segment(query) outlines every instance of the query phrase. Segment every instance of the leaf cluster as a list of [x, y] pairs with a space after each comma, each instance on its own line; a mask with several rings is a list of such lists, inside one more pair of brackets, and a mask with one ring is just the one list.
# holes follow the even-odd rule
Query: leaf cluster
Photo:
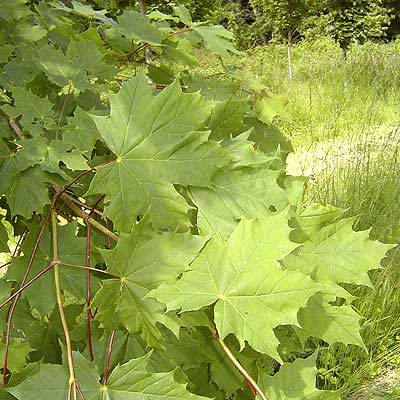
[[[340, 394], [315, 388], [317, 347], [341, 343], [364, 347], [359, 331], [360, 317], [352, 307], [351, 285], [372, 286], [367, 272], [378, 267], [380, 260], [391, 246], [369, 240], [367, 232], [353, 232], [351, 218], [343, 218], [343, 211], [332, 206], [302, 206], [304, 179], [286, 176], [284, 162], [291, 145], [273, 125], [276, 115], [284, 115], [285, 98], [271, 94], [262, 83], [241, 81], [232, 71], [226, 80], [192, 74], [187, 68], [196, 64], [194, 48], [200, 44], [222, 57], [235, 52], [231, 34], [222, 27], [193, 21], [186, 7], [176, 7], [172, 16], [157, 11], [146, 17], [131, 9], [116, 17], [76, 1], [65, 4], [48, 2], [29, 5], [23, 0], [18, 0], [12, 7], [5, 1], [0, 13], [0, 31], [5, 43], [1, 56], [0, 84], [1, 88], [0, 189], [3, 219], [18, 241], [11, 262], [0, 282], [1, 319], [2, 397], [13, 399], [149, 399], [254, 398], [256, 393], [271, 398], [337, 399]], [[6, 251], [8, 231], [0, 224], [1, 248]], [[150, 64], [143, 53], [151, 47], [153, 54]]]

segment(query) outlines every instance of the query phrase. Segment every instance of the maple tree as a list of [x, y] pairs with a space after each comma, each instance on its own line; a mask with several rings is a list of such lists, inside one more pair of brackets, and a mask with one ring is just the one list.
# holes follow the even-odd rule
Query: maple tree
[[[343, 217], [343, 211], [332, 206], [302, 206], [303, 179], [285, 176], [285, 158], [290, 147], [272, 124], [277, 108], [266, 88], [240, 91], [241, 82], [191, 75], [185, 68], [196, 63], [194, 48], [200, 44], [222, 57], [235, 51], [231, 34], [222, 27], [193, 21], [185, 7], [176, 7], [173, 15], [153, 12], [150, 18], [132, 9], [115, 18], [74, 0], [70, 6], [46, 1], [30, 6], [24, 0], [1, 2], [0, 31], [5, 44], [0, 53], [1, 71], [0, 189], [1, 193], [0, 247], [2, 252], [9, 252], [9, 237], [18, 240], [0, 283], [2, 399], [133, 399], [270, 398], [339, 399], [338, 393], [315, 388], [317, 349], [303, 346], [311, 338], [318, 338], [322, 346], [340, 342], [364, 347], [359, 331], [360, 317], [353, 308], [349, 285], [371, 285], [367, 272], [377, 268], [390, 246], [369, 240], [367, 232], [353, 232], [351, 219]], [[299, 345], [287, 351], [284, 337], [291, 330]], [[153, 64], [144, 63], [146, 48], [152, 47]], [[182, 63], [181, 74], [173, 75], [175, 63]]]

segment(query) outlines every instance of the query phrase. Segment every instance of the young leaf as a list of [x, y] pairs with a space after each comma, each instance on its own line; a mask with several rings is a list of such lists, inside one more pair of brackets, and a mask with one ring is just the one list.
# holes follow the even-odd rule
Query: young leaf
[[208, 132], [197, 132], [211, 113], [212, 104], [198, 94], [182, 94], [178, 80], [153, 98], [146, 79], [142, 74], [123, 85], [119, 93], [110, 98], [111, 112], [109, 117], [93, 117], [102, 136], [109, 148], [118, 156], [116, 162], [98, 170], [88, 192], [106, 194], [106, 200], [110, 203], [105, 213], [112, 219], [118, 229], [128, 232], [138, 215], [142, 215], [151, 207], [151, 217], [157, 227], [174, 228], [179, 225], [187, 228], [188, 224], [187, 212], [189, 207], [172, 184], [209, 186], [212, 175], [218, 166], [226, 164], [230, 159], [229, 154], [221, 148], [218, 143], [208, 141]]
[[286, 324], [298, 325], [296, 316], [299, 309], [307, 303], [308, 299], [323, 287], [300, 273], [287, 272], [281, 269], [278, 261], [297, 246], [289, 241], [289, 228], [287, 224], [286, 211], [273, 216], [263, 216], [253, 220], [242, 220], [226, 242], [217, 236], [210, 240], [196, 260], [191, 265], [192, 270], [185, 273], [179, 281], [165, 284], [148, 294], [167, 304], [168, 310], [177, 309], [184, 311], [194, 310], [216, 302], [214, 313], [216, 326], [221, 338], [225, 338], [229, 333], [233, 333], [238, 339], [243, 349], [245, 340], [256, 350], [280, 360], [277, 350], [278, 342], [272, 330], [279, 325]]

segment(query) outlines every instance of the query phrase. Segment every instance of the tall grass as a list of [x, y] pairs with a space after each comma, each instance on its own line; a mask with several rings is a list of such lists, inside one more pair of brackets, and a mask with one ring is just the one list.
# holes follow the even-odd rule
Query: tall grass
[[[291, 83], [286, 77], [284, 64], [280, 56], [281, 49], [262, 49], [261, 53], [271, 51], [270, 58], [260, 58], [262, 75], [270, 79], [272, 89], [288, 97], [292, 121], [279, 121], [280, 126], [291, 136], [297, 153], [289, 161], [289, 169], [311, 176], [306, 193], [306, 201], [333, 204], [348, 209], [347, 214], [359, 216], [353, 228], [360, 230], [371, 228], [370, 238], [386, 242], [395, 243], [400, 241], [400, 100], [400, 47], [398, 42], [387, 45], [369, 44], [352, 48], [346, 63], [342, 60], [338, 49], [327, 43], [319, 46], [307, 44], [297, 48], [297, 76]], [[400, 363], [400, 252], [398, 247], [390, 252], [384, 261], [385, 269], [376, 271], [370, 274], [376, 289], [357, 288], [354, 293], [359, 298], [352, 304], [365, 319], [361, 332], [369, 354], [354, 346], [337, 345], [322, 353], [320, 360], [322, 386], [334, 389], [343, 385], [344, 394], [355, 392], [373, 376], [386, 373], [388, 369], [398, 368]], [[383, 394], [370, 393], [366, 390], [359, 398], [368, 399], [382, 398]]]

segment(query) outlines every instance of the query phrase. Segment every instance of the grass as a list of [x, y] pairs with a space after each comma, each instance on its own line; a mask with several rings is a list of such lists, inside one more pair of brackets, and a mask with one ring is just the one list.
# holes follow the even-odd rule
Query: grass
[[[248, 52], [246, 57], [233, 59], [226, 63], [238, 68], [245, 81], [255, 78], [260, 79], [277, 94], [285, 95], [289, 101], [287, 108], [290, 118], [276, 120], [276, 124], [291, 138], [296, 152], [288, 161], [289, 173], [310, 175], [306, 193], [306, 202], [318, 202], [348, 208], [347, 214], [359, 216], [354, 227], [359, 230], [371, 228], [370, 237], [388, 243], [400, 243], [400, 115], [399, 111], [400, 75], [400, 41], [384, 44], [368, 43], [362, 46], [353, 46], [346, 61], [342, 60], [340, 48], [328, 40], [322, 39], [312, 43], [303, 43], [293, 48], [294, 79], [290, 81], [287, 76], [286, 47], [277, 45], [255, 48]], [[361, 399], [380, 398], [390, 399], [400, 398], [399, 389], [393, 388], [379, 396], [367, 389], [361, 397], [352, 394], [375, 378], [381, 376], [400, 367], [400, 251], [398, 247], [389, 253], [384, 262], [385, 269], [373, 271], [371, 277], [376, 289], [356, 288], [357, 300], [352, 304], [365, 319], [361, 332], [369, 354], [355, 346], [336, 345], [321, 353], [319, 382], [323, 388], [334, 389], [342, 387], [345, 398]], [[206, 60], [201, 68], [211, 74], [219, 72], [218, 64]]]

